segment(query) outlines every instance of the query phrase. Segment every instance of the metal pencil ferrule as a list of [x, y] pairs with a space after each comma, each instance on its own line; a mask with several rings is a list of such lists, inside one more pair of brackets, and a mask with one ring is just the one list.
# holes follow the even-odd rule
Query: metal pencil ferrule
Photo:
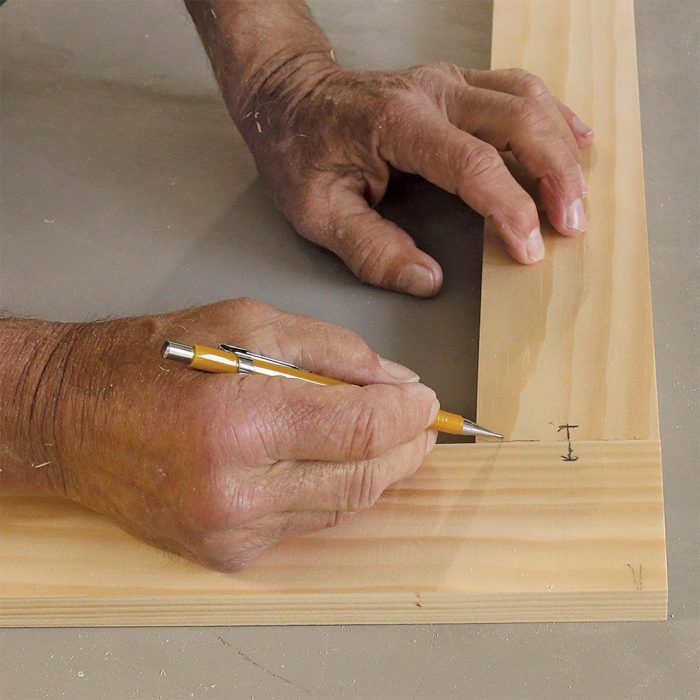
[[295, 365], [273, 358], [254, 353], [237, 346], [229, 344], [220, 344], [218, 347], [219, 349], [236, 355], [239, 362], [238, 369], [239, 373], [248, 374], [253, 374], [255, 370], [254, 360], [260, 360], [293, 369], [299, 369]]

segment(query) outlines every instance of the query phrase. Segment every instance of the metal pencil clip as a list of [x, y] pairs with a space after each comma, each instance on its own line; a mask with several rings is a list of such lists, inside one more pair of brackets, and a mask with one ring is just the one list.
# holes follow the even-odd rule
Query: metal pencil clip
[[221, 350], [235, 354], [239, 360], [239, 372], [247, 374], [252, 374], [254, 370], [253, 360], [260, 360], [295, 369], [300, 369], [293, 364], [269, 357], [254, 353], [237, 346], [229, 344], [221, 344], [217, 347]]

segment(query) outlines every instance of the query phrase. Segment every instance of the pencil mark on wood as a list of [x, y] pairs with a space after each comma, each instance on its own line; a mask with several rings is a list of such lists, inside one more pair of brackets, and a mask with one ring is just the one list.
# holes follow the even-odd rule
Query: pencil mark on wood
[[627, 563], [626, 565], [632, 573], [633, 579], [633, 583], [636, 590], [641, 591], [643, 590], [643, 568], [641, 564], [639, 566], [638, 572], [631, 564]]
[[575, 455], [572, 447], [571, 430], [579, 427], [578, 425], [568, 424], [559, 425], [557, 431], [558, 433], [565, 429], [566, 431], [566, 437], [568, 445], [567, 451], [567, 455], [562, 455], [562, 461], [572, 462], [576, 461], [580, 458]]

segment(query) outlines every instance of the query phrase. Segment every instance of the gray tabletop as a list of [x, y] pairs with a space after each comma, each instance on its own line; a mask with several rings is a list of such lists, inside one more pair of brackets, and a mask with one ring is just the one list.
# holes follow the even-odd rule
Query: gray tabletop
[[[435, 300], [417, 300], [362, 285], [333, 256], [298, 238], [268, 200], [245, 148], [224, 110], [193, 28], [178, 0], [99, 2], [92, 0], [9, 2], [0, 12], [2, 63], [2, 149], [0, 207], [0, 306], [15, 313], [65, 320], [157, 312], [247, 294], [289, 310], [354, 327], [381, 352], [415, 368], [453, 410], [474, 414], [480, 277], [480, 219], [453, 198], [412, 177], [397, 177], [381, 210], [402, 225], [445, 267], [446, 288]], [[10, 698], [292, 698], [511, 698], [696, 698], [700, 693], [699, 655], [700, 545], [698, 468], [699, 242], [698, 5], [691, 0], [638, 0], [636, 10], [664, 470], [670, 586], [669, 619], [666, 623], [9, 630], [0, 632], [0, 696]], [[317, 0], [310, 4], [344, 65], [381, 68], [444, 60], [475, 67], [488, 67], [491, 6], [480, 0]], [[437, 361], [425, 361], [425, 345], [431, 346]]]

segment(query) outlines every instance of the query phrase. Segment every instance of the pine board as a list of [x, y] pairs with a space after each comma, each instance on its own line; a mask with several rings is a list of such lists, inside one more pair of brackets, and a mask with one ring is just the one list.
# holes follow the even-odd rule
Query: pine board
[[655, 373], [633, 5], [631, 0], [498, 0], [494, 12], [492, 62], [494, 68], [518, 66], [537, 74], [596, 131], [595, 145], [584, 156], [583, 169], [589, 184], [587, 235], [571, 240], [544, 230], [548, 256], [534, 267], [514, 267], [494, 235], [486, 233], [483, 270], [478, 393], [478, 419], [481, 424], [497, 426], [509, 439], [552, 440], [560, 424], [576, 424], [575, 434], [578, 440], [659, 439]]
[[[233, 576], [211, 572], [137, 542], [106, 519], [58, 498], [3, 494], [0, 500], [0, 623], [7, 626], [370, 623], [634, 620], [665, 619], [667, 595], [663, 501], [652, 334], [632, 2], [495, 0], [493, 66], [520, 65], [538, 73], [597, 130], [596, 144], [584, 162], [590, 185], [588, 235], [575, 241], [549, 236], [547, 261], [527, 270], [509, 261], [493, 236], [486, 236], [483, 278], [478, 420], [507, 431], [507, 442], [438, 446], [417, 474], [389, 490], [374, 507], [340, 528], [286, 542], [269, 552], [250, 570]], [[558, 426], [575, 423], [570, 443]]]
[[283, 543], [263, 556], [253, 568], [235, 576], [211, 572], [137, 542], [106, 519], [60, 499], [5, 495], [0, 552], [2, 559], [2, 625], [272, 624], [566, 620], [660, 619], [665, 616], [666, 588], [662, 493], [657, 441], [574, 442], [578, 462], [564, 462], [567, 442], [550, 442], [438, 446], [417, 475], [390, 489], [376, 506], [341, 528]]

